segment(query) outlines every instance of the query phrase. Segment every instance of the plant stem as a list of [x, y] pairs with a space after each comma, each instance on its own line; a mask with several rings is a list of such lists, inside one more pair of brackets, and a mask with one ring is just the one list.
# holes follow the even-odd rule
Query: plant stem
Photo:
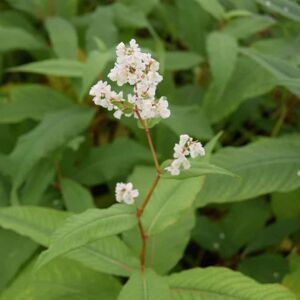
[[141, 219], [144, 211], [152, 196], [154, 191], [158, 184], [161, 177], [161, 171], [153, 144], [149, 129], [146, 122], [145, 121], [141, 116], [138, 109], [136, 107], [134, 110], [137, 115], [140, 122], [145, 132], [150, 150], [151, 151], [156, 171], [156, 177], [149, 190], [141, 205], [137, 210], [138, 225], [142, 241], [142, 246], [140, 254], [140, 262], [141, 272], [144, 272], [145, 268], [146, 252], [148, 236], [143, 226]]
[[161, 172], [157, 157], [155, 149], [153, 145], [153, 144], [150, 133], [149, 129], [145, 121], [141, 116], [138, 109], [136, 107], [134, 111], [135, 111], [137, 115], [139, 120], [145, 131], [149, 147], [152, 154], [153, 159], [156, 170], [159, 175]]
[[273, 137], [277, 136], [279, 133], [284, 123], [284, 121], [287, 115], [288, 110], [287, 110], [285, 98], [281, 100], [281, 105], [279, 117], [272, 130], [271, 135]]

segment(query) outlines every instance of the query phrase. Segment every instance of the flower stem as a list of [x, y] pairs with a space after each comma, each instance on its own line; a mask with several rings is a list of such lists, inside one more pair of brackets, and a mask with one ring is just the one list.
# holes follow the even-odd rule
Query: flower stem
[[142, 246], [140, 254], [140, 262], [141, 272], [144, 272], [145, 268], [146, 252], [148, 236], [143, 226], [141, 219], [144, 211], [152, 196], [154, 191], [158, 184], [161, 177], [161, 170], [158, 161], [156, 153], [152, 140], [149, 129], [146, 122], [145, 121], [141, 116], [139, 111], [136, 107], [134, 110], [145, 132], [150, 150], [151, 151], [156, 171], [156, 177], [149, 190], [141, 205], [137, 210], [138, 225], [142, 241]]
[[145, 121], [141, 116], [139, 111], [136, 107], [134, 111], [135, 111], [141, 124], [145, 131], [149, 147], [152, 154], [153, 159], [156, 170], [159, 175], [161, 172], [157, 157], [156, 153], [152, 140], [149, 129]]

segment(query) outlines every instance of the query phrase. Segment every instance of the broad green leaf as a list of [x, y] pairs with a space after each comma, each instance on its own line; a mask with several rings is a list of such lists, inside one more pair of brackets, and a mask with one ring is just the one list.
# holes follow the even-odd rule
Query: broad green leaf
[[[137, 8], [128, 6], [118, 2], [113, 7], [114, 12], [115, 16], [115, 20], [119, 27], [124, 28], [146, 28], [149, 24], [146, 17], [144, 12], [143, 12]], [[134, 14], [134, 18], [132, 18], [133, 13]]]
[[[190, 239], [191, 230], [195, 224], [195, 218], [193, 210], [192, 208], [180, 218], [177, 223], [170, 226], [158, 234], [148, 238], [147, 242], [146, 257], [146, 267], [152, 268], [159, 274], [166, 274], [175, 266], [182, 257]], [[123, 234], [123, 237], [126, 243], [135, 253], [138, 256], [140, 252], [142, 244], [141, 243], [140, 233], [138, 227]]]
[[296, 232], [300, 229], [300, 225], [298, 219], [289, 219], [285, 220], [281, 220], [274, 223], [264, 228], [259, 232], [258, 232], [256, 236], [248, 245], [245, 250], [245, 253], [248, 253], [258, 251], [270, 246], [280, 243], [283, 239], [292, 234]]
[[62, 18], [58, 17], [51, 17], [46, 20], [46, 27], [49, 34], [52, 46], [54, 51], [58, 58], [67, 59], [72, 59], [76, 60], [77, 58], [78, 45], [77, 34], [74, 27], [69, 22]]
[[54, 9], [55, 15], [57, 15], [61, 16], [65, 18], [70, 18], [74, 17], [77, 13], [78, 9], [78, 6], [80, 2], [80, 0], [63, 1], [59, 0], [54, 0]]
[[54, 230], [63, 224], [63, 223], [70, 214], [71, 213], [54, 210], [54, 209], [38, 207], [30, 206], [21, 206], [19, 207], [9, 207], [0, 209], [0, 227], [12, 230], [16, 232], [21, 235], [28, 237], [38, 243], [45, 246], [49, 246], [50, 237]]
[[269, 216], [269, 211], [267, 205], [260, 200], [255, 201], [249, 201], [233, 205], [225, 217], [218, 222], [211, 220], [205, 216], [198, 216], [195, 227], [192, 234], [193, 240], [201, 247], [210, 251], [218, 253], [221, 257], [228, 258], [239, 252], [241, 248], [251, 241], [252, 241], [255, 236], [264, 226]]
[[225, 25], [224, 30], [225, 33], [233, 36], [239, 39], [245, 39], [256, 33], [266, 29], [276, 24], [276, 21], [272, 18], [268, 16], [252, 15], [250, 16], [237, 18], [233, 20], [232, 20]]
[[131, 139], [122, 138], [120, 139], [116, 139], [113, 143], [93, 148], [88, 152], [83, 160], [77, 164], [76, 168], [65, 172], [68, 177], [73, 178], [81, 183], [89, 185], [94, 185], [120, 178], [126, 176], [136, 164], [144, 162], [152, 162], [150, 152], [145, 148]]
[[14, 277], [22, 266], [34, 253], [37, 249], [37, 244], [30, 240], [15, 233], [11, 231], [0, 228], [0, 253], [1, 257], [0, 264], [1, 273], [0, 280], [0, 292]]
[[47, 59], [49, 60], [38, 61], [15, 67], [9, 69], [9, 71], [14, 72], [37, 73], [37, 74], [48, 75], [67, 77], [82, 77], [83, 68], [83, 64], [79, 62], [74, 60], [60, 59]]
[[[116, 236], [103, 238], [98, 241], [89, 244], [74, 250], [66, 254], [67, 257], [77, 261], [94, 270], [115, 275], [126, 276], [130, 275], [134, 270], [139, 268], [139, 260], [135, 257], [127, 246]], [[59, 228], [71, 213], [56, 210], [48, 208], [24, 206], [22, 207], [12, 207], [0, 209], [0, 227], [10, 229], [35, 241], [44, 246], [49, 246], [51, 236], [55, 230]]]
[[55, 258], [87, 244], [105, 237], [112, 236], [128, 230], [137, 224], [137, 220], [134, 207], [120, 204], [116, 204], [107, 209], [90, 209], [83, 213], [69, 217], [62, 227], [58, 228], [53, 235], [53, 238], [49, 248], [39, 259], [37, 264], [37, 268], [40, 268]]
[[86, 40], [86, 48], [90, 51], [96, 49], [96, 38], [100, 39], [108, 48], [113, 47], [117, 44], [118, 38], [118, 32], [115, 23], [113, 10], [111, 6], [99, 6], [95, 11], [92, 16], [89, 20], [89, 26], [87, 32], [85, 36]]
[[215, 202], [220, 203], [235, 201], [239, 201], [252, 198], [275, 191], [287, 192], [300, 186], [300, 182], [297, 174], [300, 164], [300, 140], [297, 134], [276, 139], [267, 138], [240, 148], [234, 148], [228, 147], [221, 150], [212, 156], [211, 163], [224, 168], [239, 176], [241, 178], [224, 177], [212, 175], [207, 178], [203, 187], [197, 198], [198, 198], [197, 205], [200, 206]]
[[189, 4], [187, 6], [185, 1], [180, 0], [176, 0], [176, 19], [175, 23], [177, 35], [181, 38], [182, 42], [187, 46], [187, 48], [196, 53], [204, 54], [205, 48], [205, 40], [206, 32], [205, 28], [209, 26], [211, 22], [211, 18], [202, 8], [196, 1], [189, 1]]
[[115, 236], [103, 238], [100, 240], [71, 251], [72, 252], [67, 253], [67, 257], [77, 261], [90, 268], [101, 272], [121, 276], [129, 276], [134, 271], [140, 269], [140, 264], [138, 256], [134, 256], [132, 252], [129, 248], [119, 237]]
[[255, 50], [249, 49], [242, 49], [242, 53], [246, 55], [258, 63], [275, 77], [277, 80], [278, 85], [284, 86], [288, 89], [293, 93], [298, 96], [300, 95], [299, 81], [300, 73], [300, 68], [296, 66], [292, 63], [286, 60], [281, 59], [271, 55], [262, 54]]
[[246, 57], [241, 57], [237, 59], [236, 68], [222, 96], [218, 102], [214, 103], [214, 107], [211, 106], [211, 121], [214, 123], [219, 121], [233, 112], [244, 102], [253, 98], [264, 94], [271, 91], [276, 85], [277, 81], [273, 75], [271, 74], [256, 62]]
[[214, 17], [219, 20], [220, 20], [224, 17], [225, 11], [219, 0], [196, 0], [196, 2], [200, 4], [204, 10], [205, 10]]
[[294, 21], [300, 21], [300, 6], [296, 1], [286, 0], [257, 0], [255, 1], [265, 7], [269, 11], [277, 13], [290, 19]]
[[164, 124], [172, 130], [179, 135], [183, 133], [183, 132], [197, 138], [202, 139], [209, 139], [213, 136], [213, 132], [203, 111], [199, 106], [185, 106], [171, 105], [170, 107], [171, 113], [171, 117], [162, 121], [163, 125]]
[[300, 189], [296, 189], [296, 190], [286, 193], [273, 193], [271, 197], [272, 197], [271, 206], [274, 213], [277, 219], [287, 219], [296, 217], [300, 215]]
[[136, 272], [131, 276], [129, 280], [123, 288], [117, 300], [170, 300], [170, 292], [167, 283], [166, 279], [158, 276], [152, 270], [148, 269], [144, 272]]
[[[189, 210], [193, 205], [196, 195], [200, 191], [203, 181], [203, 177], [197, 177], [195, 178], [190, 178], [186, 180], [172, 180], [161, 178], [152, 196], [142, 217], [145, 230], [149, 236], [155, 235], [161, 232], [168, 227], [176, 223], [180, 218], [184, 212]], [[137, 205], [139, 205], [147, 193], [151, 184], [154, 180], [155, 176], [153, 168], [147, 167], [136, 167], [129, 180], [139, 191], [140, 195], [137, 201]]]
[[24, 299], [29, 300], [36, 300], [40, 299], [51, 300], [66, 299], [81, 300], [85, 299], [94, 300], [98, 299], [115, 300], [121, 288], [119, 281], [111, 276], [105, 275], [85, 267], [78, 263], [64, 258], [56, 260], [38, 272], [33, 272], [32, 263], [23, 271], [6, 291], [1, 295], [1, 300], [7, 300], [9, 299], [20, 300]]
[[91, 51], [83, 67], [83, 71], [82, 86], [80, 96], [81, 101], [88, 93], [88, 91], [102, 72], [111, 58], [111, 53], [109, 51], [101, 53], [97, 51]]
[[21, 192], [20, 198], [20, 202], [24, 205], [41, 205], [43, 195], [49, 185], [53, 182], [55, 174], [55, 166], [53, 161], [45, 159], [39, 162], [33, 169], [29, 174], [25, 184]]
[[14, 87], [11, 91], [10, 96], [10, 101], [6, 103], [0, 103], [0, 123], [15, 123], [20, 122], [26, 119], [41, 120], [46, 114], [67, 108], [72, 106], [71, 101], [67, 97], [60, 93], [45, 86], [34, 84], [28, 84]]
[[203, 100], [203, 107], [204, 111], [208, 116], [208, 118], [213, 120], [214, 111], [216, 106], [221, 100], [225, 90], [234, 72], [236, 65], [238, 50], [238, 46], [236, 41], [233, 37], [223, 33], [218, 32], [214, 32], [209, 34], [207, 38], [207, 49], [209, 61], [210, 66], [213, 79], [211, 82]]
[[168, 280], [171, 291], [171, 300], [221, 300], [225, 299], [244, 300], [277, 300], [281, 299], [290, 300], [296, 300], [296, 297], [288, 290], [282, 286], [275, 284], [263, 285], [237, 272], [220, 267], [211, 267], [204, 269], [194, 269], [171, 275]]
[[120, 0], [121, 3], [129, 7], [130, 9], [136, 11], [134, 10], [140, 11], [146, 14], [150, 13], [156, 6], [159, 2], [159, 0], [146, 0], [142, 2], [138, 0]]
[[78, 213], [82, 212], [89, 208], [93, 208], [94, 207], [93, 198], [89, 190], [84, 187], [77, 182], [68, 178], [65, 177], [60, 180], [61, 189], [65, 205], [69, 211], [74, 211], [72, 212]]
[[[77, 135], [86, 128], [92, 116], [93, 112], [92, 110], [78, 107], [62, 110], [56, 113], [48, 114], [38, 126], [28, 133], [20, 137], [13, 151], [9, 156], [16, 166], [16, 172], [13, 177], [13, 189], [16, 190], [25, 179], [28, 173], [37, 162], [48, 155], [53, 151], [58, 149], [63, 146], [72, 138]], [[26, 153], [26, 157], [24, 157], [24, 153]]]
[[289, 262], [290, 270], [291, 272], [285, 276], [283, 280], [283, 284], [286, 286], [296, 294], [299, 299], [300, 293], [300, 264], [299, 255], [295, 253], [291, 253], [288, 258]]
[[37, 18], [43, 18], [47, 15], [48, 11], [48, 4], [46, 0], [29, 0], [25, 2], [21, 0], [6, 0], [13, 8], [26, 12], [36, 17]]
[[285, 258], [278, 254], [269, 253], [265, 253], [257, 256], [251, 257], [246, 258], [239, 263], [238, 270], [244, 274], [255, 279], [256, 280], [262, 283], [270, 283], [281, 282], [283, 278], [287, 273], [289, 271], [288, 264], [287, 260]]
[[184, 51], [186, 52], [180, 51], [168, 51], [170, 52], [166, 52], [165, 63], [165, 69], [168, 70], [172, 71], [185, 70], [198, 66], [203, 60], [203, 58], [199, 55], [197, 53]]
[[25, 30], [21, 28], [13, 27], [1, 27], [0, 25], [0, 52], [4, 52], [16, 50], [26, 50], [41, 49], [45, 48], [45, 46], [43, 42], [35, 36]]
[[40, 299], [42, 298], [46, 300], [63, 299], [69, 299], [80, 300], [84, 299], [95, 300], [103, 299], [111, 300], [115, 300], [121, 288], [119, 281], [111, 276], [105, 275], [87, 268], [78, 263], [76, 263], [67, 259], [58, 259], [50, 264], [46, 267], [38, 271], [34, 274], [31, 282], [29, 283], [32, 288], [34, 299]]

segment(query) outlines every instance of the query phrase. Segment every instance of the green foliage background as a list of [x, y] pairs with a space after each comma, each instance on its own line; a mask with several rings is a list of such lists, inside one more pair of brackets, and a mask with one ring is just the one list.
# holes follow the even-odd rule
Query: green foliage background
[[[49, 0], [1, 0], [0, 5], [0, 294], [0, 300], [67, 299], [131, 299], [276, 299], [298, 299], [300, 295], [300, 101], [300, 2], [295, 0]], [[79, 225], [67, 248], [63, 249], [64, 235], [58, 236], [51, 250], [65, 254], [37, 272], [32, 272], [37, 256], [51, 241], [51, 235], [68, 218], [70, 225], [95, 218], [98, 227], [110, 217], [110, 212], [100, 214], [78, 214], [90, 208], [106, 208], [114, 203], [114, 185], [119, 181], [131, 180], [143, 196], [153, 177], [152, 161], [143, 132], [132, 119], [114, 120], [110, 113], [94, 106], [88, 94], [89, 89], [98, 79], [104, 79], [114, 60], [114, 48], [121, 41], [127, 42], [133, 37], [160, 62], [163, 79], [157, 94], [167, 96], [172, 113], [171, 117], [152, 128], [151, 133], [161, 162], [171, 157], [174, 144], [181, 133], [187, 133], [205, 144], [222, 131], [214, 151], [209, 158], [209, 162], [239, 176], [207, 175], [180, 182], [164, 179], [143, 221], [150, 234], [147, 260], [156, 273], [148, 269], [143, 279], [149, 286], [149, 298], [144, 298], [143, 283], [138, 273], [140, 240], [131, 218], [131, 208], [118, 219], [119, 227], [113, 223], [92, 242], [88, 228]], [[222, 267], [237, 270], [261, 283], [281, 283], [293, 292], [289, 296], [277, 286], [266, 295], [263, 287]], [[184, 295], [181, 286], [184, 279], [189, 287], [215, 291], [206, 295]], [[159, 276], [195, 267], [211, 267], [179, 273], [159, 280]], [[130, 280], [120, 294], [121, 281], [132, 274]], [[116, 212], [121, 208], [114, 206]]]

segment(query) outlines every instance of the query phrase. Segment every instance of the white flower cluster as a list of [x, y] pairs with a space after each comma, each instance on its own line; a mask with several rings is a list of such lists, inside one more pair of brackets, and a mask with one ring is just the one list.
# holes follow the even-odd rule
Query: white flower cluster
[[117, 59], [114, 67], [107, 76], [112, 80], [116, 82], [120, 86], [125, 84], [129, 84], [133, 86], [133, 94], [128, 94], [128, 99], [126, 102], [122, 93], [117, 93], [111, 90], [111, 86], [106, 82], [100, 81], [90, 89], [90, 95], [94, 96], [93, 100], [95, 104], [111, 110], [115, 110], [114, 116], [119, 119], [123, 114], [128, 117], [134, 115], [138, 119], [137, 111], [143, 119], [162, 118], [168, 118], [170, 115], [167, 98], [163, 97], [156, 99], [155, 96], [157, 86], [163, 78], [158, 72], [159, 68], [159, 63], [148, 53], [143, 53], [134, 39], [132, 39], [127, 47], [124, 43], [120, 43], [116, 48]]
[[138, 197], [139, 195], [139, 193], [137, 189], [133, 189], [133, 184], [131, 183], [126, 183], [128, 184], [122, 183], [117, 183], [115, 190], [115, 194], [117, 202], [123, 202], [127, 204], [133, 204], [134, 202], [134, 198]]
[[188, 156], [192, 157], [190, 158], [195, 158], [199, 156], [204, 156], [205, 154], [205, 150], [201, 143], [197, 141], [194, 141], [191, 137], [186, 134], [182, 135], [180, 135], [180, 140], [178, 144], [175, 144], [174, 149], [174, 156], [173, 154], [174, 159], [169, 166], [164, 169], [171, 173], [170, 174], [175, 176], [180, 174], [180, 170], [183, 168], [184, 169], [188, 169], [192, 166], [191, 165], [188, 159]]

